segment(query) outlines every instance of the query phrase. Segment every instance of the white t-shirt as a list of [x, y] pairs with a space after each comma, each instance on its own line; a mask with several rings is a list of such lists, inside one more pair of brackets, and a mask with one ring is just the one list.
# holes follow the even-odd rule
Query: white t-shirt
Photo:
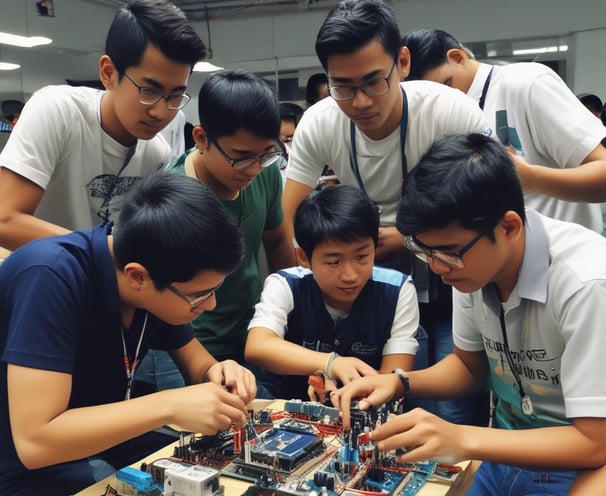
[[[294, 307], [294, 303], [292, 291], [286, 279], [278, 273], [273, 273], [266, 278], [260, 300], [255, 307], [255, 313], [248, 326], [249, 330], [256, 327], [263, 327], [269, 329], [284, 340], [289, 315]], [[415, 354], [418, 348], [416, 337], [418, 326], [418, 313], [411, 309], [417, 309], [418, 304], [415, 289], [409, 277], [401, 287], [390, 336], [383, 348], [383, 356], [394, 354]], [[348, 317], [345, 313], [326, 305], [327, 310], [335, 322], [340, 319]], [[287, 270], [295, 270], [300, 277], [310, 273], [309, 269], [298, 267]]]
[[517, 283], [507, 302], [503, 303], [508, 346], [512, 361], [517, 370], [525, 392], [532, 400], [537, 419], [530, 419], [521, 413], [516, 381], [508, 360], [500, 322], [500, 304], [496, 290], [492, 285], [466, 295], [453, 288], [453, 338], [456, 346], [467, 351], [486, 351], [492, 387], [499, 399], [496, 419], [501, 427], [522, 428], [567, 424], [575, 417], [606, 417], [606, 389], [604, 355], [606, 348], [606, 333], [603, 328], [606, 317], [606, 239], [582, 226], [545, 217], [532, 210], [527, 210], [525, 252]]
[[[139, 179], [168, 164], [170, 153], [169, 147], [161, 135], [149, 140], [140, 140], [131, 148], [123, 146], [102, 130], [100, 123], [100, 103], [104, 92], [86, 87], [48, 86], [34, 93], [23, 109], [18, 122], [0, 156], [0, 165], [28, 179], [45, 190], [42, 200], [35, 212], [36, 216], [69, 229], [86, 229], [102, 221], [97, 212], [105, 210], [104, 202], [111, 195], [109, 206], [112, 220], [116, 220], [126, 194]], [[117, 178], [118, 173], [131, 153], [132, 155], [127, 166]]]
[[[341, 110], [332, 98], [326, 98], [306, 110], [295, 132], [286, 172], [288, 178], [311, 187], [315, 186], [325, 164], [331, 166], [342, 184], [360, 186], [350, 164], [351, 141], [350, 136], [350, 120]], [[425, 81], [401, 82], [408, 98], [408, 123], [405, 146], [408, 170], [412, 169], [432, 144], [446, 135], [476, 132], [491, 135], [483, 115], [476, 103], [459, 91], [436, 83]], [[394, 226], [403, 181], [400, 138], [400, 125], [387, 138], [374, 141], [355, 128], [357, 160], [364, 187], [370, 198], [382, 207], [381, 226]]]
[[[506, 141], [529, 163], [555, 168], [573, 168], [579, 166], [585, 158], [600, 142], [606, 135], [606, 127], [583, 106], [558, 75], [547, 66], [537, 63], [516, 63], [508, 65], [494, 67], [486, 95], [484, 110], [488, 123], [502, 142]], [[599, 204], [569, 202], [544, 195], [526, 194], [525, 199], [526, 206], [550, 217], [578, 223], [599, 233], [602, 229], [603, 223]], [[468, 92], [469, 96], [479, 101], [486, 80], [492, 66], [481, 64]]]

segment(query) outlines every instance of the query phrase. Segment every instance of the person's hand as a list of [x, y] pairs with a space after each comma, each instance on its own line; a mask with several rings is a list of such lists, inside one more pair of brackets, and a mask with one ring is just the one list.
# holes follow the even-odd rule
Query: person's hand
[[249, 403], [255, 398], [257, 390], [255, 375], [247, 368], [243, 367], [233, 360], [226, 360], [212, 365], [207, 372], [207, 376], [209, 381], [221, 386], [224, 386], [228, 391], [242, 399], [245, 404]]
[[404, 238], [402, 234], [398, 231], [396, 227], [381, 227], [379, 230], [379, 240], [375, 255], [377, 260], [384, 260], [394, 258], [402, 255], [405, 251]]
[[[379, 374], [376, 370], [365, 362], [357, 358], [344, 356], [336, 356], [332, 361], [330, 367], [330, 374], [333, 379], [337, 379], [342, 385], [346, 385], [355, 380], [365, 376], [375, 375]], [[326, 387], [327, 391], [330, 388]]]
[[515, 151], [511, 146], [507, 146], [506, 148], [516, 168], [524, 193], [533, 193], [537, 192], [537, 188], [535, 184], [534, 173], [535, 168], [539, 166], [532, 165], [525, 161], [521, 156], [517, 155]]
[[378, 449], [384, 451], [399, 449], [404, 450], [404, 453], [397, 456], [398, 462], [403, 463], [416, 462], [426, 460], [433, 460], [441, 463], [454, 464], [466, 459], [464, 446], [466, 426], [458, 425], [447, 422], [419, 407], [409, 412], [392, 417], [375, 430], [370, 433], [370, 439], [377, 443]]
[[238, 396], [230, 392], [224, 387], [211, 382], [167, 390], [160, 393], [163, 397], [163, 403], [171, 407], [171, 419], [169, 423], [175, 424], [181, 428], [193, 432], [208, 435], [214, 435], [220, 430], [226, 430], [232, 426], [237, 429], [246, 423], [247, 419], [246, 403]]
[[401, 384], [399, 377], [394, 374], [379, 374], [366, 376], [351, 382], [347, 385], [331, 393], [330, 398], [334, 406], [341, 410], [341, 417], [343, 426], [345, 430], [350, 430], [350, 410], [352, 401], [360, 399], [358, 407], [362, 410], [366, 410], [370, 406], [376, 406], [381, 405], [393, 399]]
[[[307, 392], [310, 400], [322, 403], [326, 403], [329, 398], [330, 393], [337, 390], [337, 385], [335, 381], [327, 378], [326, 376], [315, 375], [310, 377], [308, 384], [309, 384]], [[313, 384], [317, 384], [317, 387]]]

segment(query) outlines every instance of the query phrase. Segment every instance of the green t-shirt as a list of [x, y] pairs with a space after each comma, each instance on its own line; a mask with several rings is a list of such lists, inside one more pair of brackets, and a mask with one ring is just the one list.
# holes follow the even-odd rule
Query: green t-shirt
[[[242, 363], [248, 324], [254, 313], [254, 305], [258, 302], [262, 287], [262, 282], [258, 260], [258, 255], [264, 231], [273, 229], [279, 226], [283, 220], [284, 216], [281, 204], [282, 190], [282, 180], [277, 162], [262, 171], [247, 188], [241, 191], [239, 197], [234, 200], [220, 200], [231, 219], [241, 228], [245, 243], [245, 252], [244, 259], [238, 270], [227, 277], [224, 283], [216, 293], [217, 305], [214, 310], [202, 313], [192, 323], [196, 336], [213, 356], [219, 361], [231, 358]], [[168, 169], [172, 172], [184, 175], [185, 158], [191, 149], [177, 159]]]

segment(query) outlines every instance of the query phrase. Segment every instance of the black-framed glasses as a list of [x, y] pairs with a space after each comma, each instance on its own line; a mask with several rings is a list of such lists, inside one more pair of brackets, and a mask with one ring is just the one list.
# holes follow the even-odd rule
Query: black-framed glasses
[[435, 258], [435, 259], [451, 268], [460, 269], [464, 268], [464, 263], [462, 258], [482, 237], [486, 235], [486, 232], [481, 232], [461, 249], [455, 252], [447, 252], [437, 249], [430, 248], [425, 246], [414, 238], [414, 236], [410, 236], [406, 237], [406, 247], [412, 252], [421, 260], [429, 264], [431, 259]]
[[263, 168], [268, 167], [277, 161], [282, 155], [281, 151], [275, 151], [266, 153], [259, 156], [234, 159], [232, 158], [222, 149], [217, 140], [209, 137], [209, 141], [213, 144], [229, 164], [234, 168], [238, 170], [243, 170], [257, 163]]
[[341, 101], [350, 100], [354, 98], [358, 90], [362, 91], [365, 95], [372, 97], [384, 95], [390, 91], [390, 83], [389, 81], [396, 66], [396, 60], [394, 62], [389, 73], [386, 77], [380, 77], [374, 78], [361, 85], [340, 85], [328, 86], [328, 91], [330, 95], [334, 100]]
[[190, 305], [192, 310], [193, 310], [211, 298], [216, 292], [220, 288], [224, 281], [213, 288], [209, 290], [203, 294], [193, 298], [187, 295], [171, 284], [168, 285], [167, 288], [176, 295], [183, 299]]
[[137, 83], [124, 71], [124, 76], [139, 90], [139, 102], [144, 105], [151, 106], [155, 105], [162, 99], [166, 100], [168, 108], [172, 110], [176, 110], [181, 109], [189, 102], [191, 97], [185, 92], [171, 93], [167, 94], [162, 92], [155, 88], [142, 86]]

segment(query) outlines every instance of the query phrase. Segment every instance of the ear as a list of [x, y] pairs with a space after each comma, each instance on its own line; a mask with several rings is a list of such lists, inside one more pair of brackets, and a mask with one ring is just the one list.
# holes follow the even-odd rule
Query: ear
[[499, 224], [499, 227], [507, 240], [510, 241], [517, 241], [522, 235], [524, 231], [524, 223], [519, 214], [514, 211], [510, 210], [505, 213]]
[[103, 55], [99, 60], [99, 68], [100, 78], [102, 83], [107, 90], [113, 90], [118, 81], [118, 72], [115, 67], [111, 59], [108, 55]]
[[149, 273], [145, 267], [138, 263], [129, 263], [124, 267], [123, 272], [126, 280], [129, 286], [134, 290], [138, 291], [145, 288], [148, 280], [149, 280]]
[[297, 260], [298, 264], [303, 267], [311, 270], [311, 264], [304, 252], [303, 249], [296, 245], [295, 249], [295, 253]]
[[452, 48], [447, 51], [446, 56], [448, 62], [454, 64], [464, 64], [469, 58], [465, 51], [461, 49], [457, 48]]
[[410, 52], [408, 47], [402, 46], [396, 62], [398, 67], [397, 67], [399, 75], [400, 81], [402, 81], [408, 76], [410, 72], [411, 60]]
[[192, 136], [196, 146], [200, 150], [204, 150], [208, 148], [209, 140], [206, 132], [201, 125], [195, 125], [192, 131]]

